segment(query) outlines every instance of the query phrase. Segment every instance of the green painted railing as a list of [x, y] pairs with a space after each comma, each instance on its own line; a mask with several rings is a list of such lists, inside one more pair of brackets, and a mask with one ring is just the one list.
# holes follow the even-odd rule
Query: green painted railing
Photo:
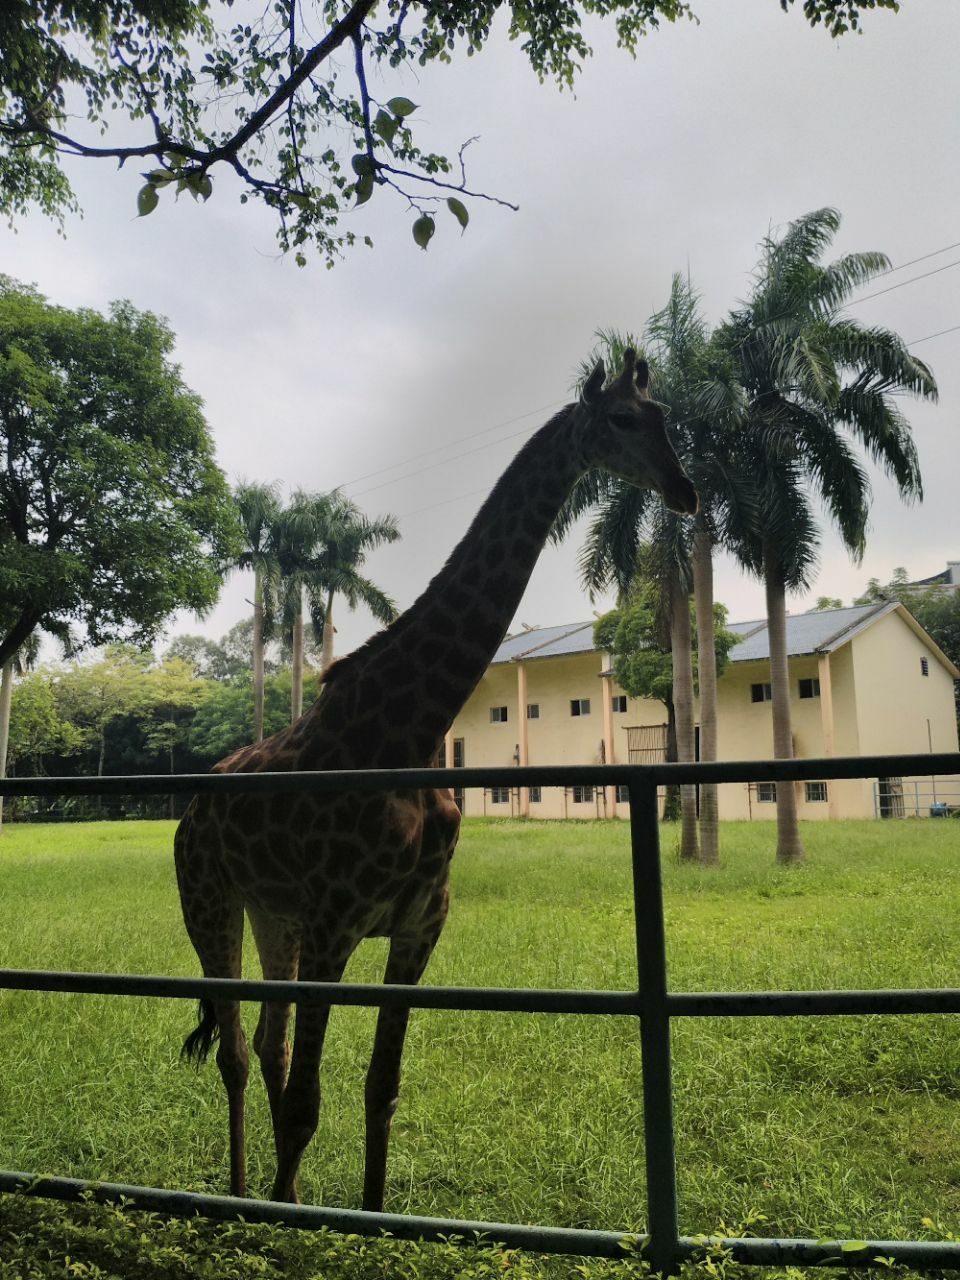
[[238, 999], [464, 1010], [612, 1015], [638, 1017], [640, 1027], [646, 1164], [648, 1234], [639, 1237], [617, 1230], [585, 1230], [389, 1214], [251, 1200], [17, 1172], [0, 1172], [0, 1189], [66, 1201], [85, 1196], [172, 1215], [200, 1214], [219, 1220], [234, 1219], [422, 1239], [482, 1240], [547, 1252], [623, 1258], [624, 1248], [639, 1251], [656, 1271], [671, 1271], [712, 1244], [722, 1243], [736, 1261], [757, 1265], [821, 1265], [870, 1266], [878, 1257], [914, 1267], [960, 1269], [959, 1243], [873, 1240], [860, 1241], [683, 1236], [679, 1235], [670, 1037], [670, 1020], [677, 1017], [792, 1016], [851, 1014], [960, 1014], [960, 990], [706, 993], [674, 993], [668, 989], [657, 811], [657, 785], [680, 783], [771, 782], [900, 776], [960, 775], [960, 753], [683, 765], [546, 767], [127, 777], [0, 779], [0, 795], [312, 792], [324, 794], [438, 786], [626, 786], [629, 790], [638, 977], [637, 990], [624, 992], [269, 982], [0, 969], [0, 988], [193, 999], [218, 994]]

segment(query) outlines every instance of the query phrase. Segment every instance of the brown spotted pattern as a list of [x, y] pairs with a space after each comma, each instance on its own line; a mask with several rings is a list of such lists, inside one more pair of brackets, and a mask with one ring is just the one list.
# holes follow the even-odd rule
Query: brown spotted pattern
[[[220, 773], [430, 766], [444, 735], [484, 672], [509, 625], [558, 510], [583, 471], [598, 465], [636, 484], [657, 487], [675, 510], [694, 512], [696, 494], [668, 441], [660, 408], [646, 395], [646, 367], [629, 352], [621, 375], [604, 390], [602, 365], [587, 382], [582, 401], [563, 410], [534, 436], [511, 463], [448, 562], [413, 606], [385, 631], [331, 668], [319, 702], [294, 725], [218, 764]], [[206, 976], [240, 976], [244, 912], [249, 918], [266, 978], [337, 981], [360, 940], [376, 935], [390, 938], [385, 982], [417, 983], [441, 933], [447, 911], [449, 865], [459, 832], [459, 813], [447, 791], [403, 791], [383, 795], [195, 797], [176, 834], [175, 856], [184, 920]], [[316, 1127], [320, 1105], [319, 1066], [330, 1009], [304, 1004], [298, 1012], [292, 1054], [287, 1039], [291, 1008], [265, 1004], [253, 1039], [270, 1101], [277, 1157], [274, 1199], [294, 1200], [297, 1166]], [[381, 1010], [366, 1085], [366, 1164], [363, 1207], [382, 1209], [390, 1122], [397, 1102], [407, 1011]], [[245, 1195], [243, 1111], [249, 1057], [236, 1003], [216, 1002], [213, 1007], [220, 1034], [217, 1059], [228, 1098], [232, 1194]]]

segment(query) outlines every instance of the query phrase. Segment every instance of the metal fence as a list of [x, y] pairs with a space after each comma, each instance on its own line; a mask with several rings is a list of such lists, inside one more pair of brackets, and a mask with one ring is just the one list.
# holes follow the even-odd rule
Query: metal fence
[[632, 991], [587, 991], [269, 982], [0, 969], [0, 989], [190, 998], [217, 994], [245, 1000], [533, 1013], [569, 1013], [635, 1017], [640, 1023], [648, 1230], [642, 1237], [615, 1230], [587, 1230], [422, 1217], [269, 1202], [8, 1171], [0, 1173], [0, 1189], [60, 1200], [93, 1199], [173, 1215], [199, 1214], [220, 1220], [237, 1219], [376, 1235], [384, 1231], [399, 1238], [481, 1240], [546, 1252], [623, 1258], [625, 1249], [638, 1250], [656, 1271], [669, 1271], [720, 1242], [738, 1262], [756, 1265], [818, 1265], [869, 1266], [879, 1257], [915, 1267], [960, 1269], [960, 1243], [871, 1240], [858, 1241], [770, 1238], [723, 1238], [679, 1234], [670, 1042], [671, 1020], [680, 1017], [767, 1017], [854, 1014], [960, 1014], [960, 989], [912, 990], [680, 993], [668, 989], [657, 811], [657, 784], [793, 781], [960, 773], [960, 752], [931, 755], [678, 765], [583, 766], [263, 774], [0, 780], [0, 796], [311, 792], [323, 794], [446, 786], [625, 786], [629, 789], [638, 984]]

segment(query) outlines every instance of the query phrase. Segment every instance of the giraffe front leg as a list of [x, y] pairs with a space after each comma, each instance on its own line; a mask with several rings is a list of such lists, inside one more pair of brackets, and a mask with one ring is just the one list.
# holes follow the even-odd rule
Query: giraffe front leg
[[296, 1185], [297, 1174], [304, 1151], [317, 1128], [321, 1097], [319, 1073], [323, 1044], [330, 1013], [329, 1005], [321, 1007], [301, 1005], [297, 1015], [293, 1050], [288, 1079], [280, 1097], [275, 1124], [275, 1137], [277, 1153], [277, 1169], [272, 1198], [277, 1201], [299, 1203]]
[[[410, 1013], [409, 1008], [382, 1008], [378, 1018], [372, 1055], [365, 1086], [365, 1118], [366, 1128], [364, 1185], [362, 1206], [364, 1210], [381, 1212], [384, 1204], [388, 1150], [391, 1124], [398, 1104], [402, 1054]], [[392, 938], [384, 983], [416, 984], [423, 974], [439, 933], [432, 931], [429, 937], [396, 937]]]

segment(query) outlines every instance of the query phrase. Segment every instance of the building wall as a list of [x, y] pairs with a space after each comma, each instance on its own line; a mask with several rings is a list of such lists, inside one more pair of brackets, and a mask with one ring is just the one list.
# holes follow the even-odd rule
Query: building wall
[[[863, 754], [917, 753], [957, 751], [958, 743], [952, 677], [909, 625], [893, 612], [854, 637], [848, 646], [857, 672], [856, 716]], [[903, 779], [905, 800], [927, 814], [939, 782], [938, 796], [960, 804], [960, 778], [938, 779], [922, 777]], [[861, 784], [864, 816], [873, 816], [875, 806], [873, 782], [865, 779]], [[922, 660], [926, 659], [927, 674], [923, 675]]]
[[[773, 758], [772, 705], [771, 701], [753, 702], [751, 689], [754, 684], [770, 683], [769, 662], [759, 661], [730, 663], [718, 681], [718, 758], [722, 760], [752, 760]], [[789, 661], [794, 754], [803, 757], [815, 757], [827, 754], [820, 696], [800, 698], [800, 681], [821, 678], [818, 656], [802, 656]], [[719, 809], [721, 818], [757, 819], [774, 818], [776, 813], [775, 799], [769, 789], [741, 783], [729, 783], [719, 787]], [[830, 817], [828, 801], [808, 799], [808, 788], [804, 782], [795, 785], [800, 818], [816, 819]], [[844, 672], [839, 681], [833, 675], [833, 697], [844, 696], [843, 679], [850, 677]]]
[[[527, 704], [537, 704], [538, 718], [526, 720], [529, 764], [594, 764], [604, 760], [604, 699], [624, 694], [618, 684], [600, 674], [608, 665], [604, 656], [596, 650], [564, 657], [526, 661]], [[464, 764], [473, 767], [516, 764], [518, 760], [521, 735], [520, 717], [527, 712], [519, 704], [517, 663], [505, 663], [490, 667], [454, 724], [451, 735], [464, 741]], [[542, 788], [539, 799], [529, 797], [530, 818], [629, 816], [629, 806], [617, 804], [615, 796], [597, 791], [588, 799], [570, 789]], [[627, 712], [612, 712], [613, 752], [607, 753], [605, 763], [628, 763], [627, 726], [664, 724], [667, 715], [661, 702], [628, 698]], [[508, 799], [471, 789], [464, 798], [467, 815], [518, 815], [526, 798], [514, 787]], [[571, 715], [572, 700], [590, 700], [589, 714]], [[490, 708], [507, 706], [507, 723], [491, 722]]]
[[[876, 621], [830, 655], [808, 655], [789, 660], [795, 755], [801, 757], [864, 755], [958, 749], [951, 675], [900, 615], [893, 611]], [[529, 764], [599, 763], [604, 737], [603, 699], [623, 694], [621, 687], [600, 673], [609, 667], [605, 654], [591, 651], [562, 657], [526, 660], [527, 702], [538, 704], [539, 718], [526, 720]], [[490, 667], [452, 727], [452, 736], [464, 739], [464, 762], [469, 766], [508, 765], [518, 763], [524, 707], [518, 705], [518, 663], [505, 663]], [[730, 662], [718, 682], [718, 759], [729, 761], [772, 758], [772, 703], [751, 701], [751, 685], [769, 682], [769, 662]], [[472, 790], [465, 797], [465, 813], [553, 818], [629, 816], [629, 805], [617, 799], [612, 788], [585, 798], [568, 789], [542, 788], [539, 799], [514, 787], [505, 797]], [[795, 783], [800, 818], [873, 817], [875, 810], [874, 780], [833, 780], [821, 788]], [[628, 727], [664, 724], [667, 711], [658, 701], [628, 698], [626, 712], [612, 713], [612, 752], [606, 752], [606, 763], [628, 763]], [[775, 801], [755, 786], [730, 783], [719, 787], [720, 818], [759, 819], [775, 817]], [[820, 680], [820, 695], [801, 699], [799, 681]], [[573, 698], [590, 700], [589, 715], [571, 716], [570, 702]], [[953, 802], [960, 804], [960, 779], [940, 780], [941, 791], [951, 787]], [[490, 722], [491, 707], [507, 706], [507, 722]], [[914, 780], [904, 779], [905, 796], [912, 803]], [[916, 780], [916, 786], [929, 797], [930, 778]], [[921, 657], [927, 657], [928, 675], [921, 675]]]

